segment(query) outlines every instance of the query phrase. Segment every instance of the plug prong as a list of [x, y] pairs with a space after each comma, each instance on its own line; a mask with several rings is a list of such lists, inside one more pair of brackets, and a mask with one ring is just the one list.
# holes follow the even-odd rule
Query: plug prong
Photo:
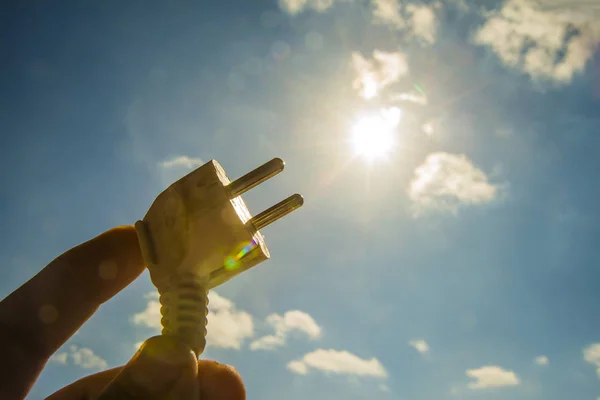
[[228, 185], [231, 198], [237, 197], [274, 176], [283, 171], [285, 164], [283, 160], [279, 158], [275, 158], [244, 175]]
[[254, 226], [257, 231], [267, 226], [302, 206], [304, 202], [303, 197], [299, 194], [294, 194], [250, 219], [248, 222]]

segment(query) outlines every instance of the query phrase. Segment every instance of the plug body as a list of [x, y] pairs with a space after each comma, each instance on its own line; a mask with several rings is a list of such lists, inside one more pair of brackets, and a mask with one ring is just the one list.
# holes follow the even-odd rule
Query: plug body
[[207, 291], [227, 281], [244, 271], [268, 259], [270, 255], [263, 236], [259, 229], [278, 219], [302, 205], [304, 201], [300, 195], [294, 195], [253, 218], [243, 200], [241, 194], [282, 171], [285, 165], [281, 159], [274, 159], [234, 182], [230, 181], [221, 165], [215, 160], [208, 162], [171, 185], [157, 197], [142, 220], [135, 224], [143, 256], [150, 273], [150, 277], [160, 294], [163, 334], [179, 336], [198, 354], [202, 352], [205, 344], [207, 307]]

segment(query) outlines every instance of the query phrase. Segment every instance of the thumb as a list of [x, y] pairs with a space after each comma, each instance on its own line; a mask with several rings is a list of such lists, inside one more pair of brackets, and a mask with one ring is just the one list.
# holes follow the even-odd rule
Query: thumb
[[149, 400], [162, 399], [177, 392], [177, 398], [194, 398], [196, 387], [196, 378], [198, 371], [197, 360], [193, 352], [186, 346], [174, 338], [166, 336], [155, 336], [145, 341], [138, 351], [131, 360], [100, 395], [96, 400], [119, 400], [123, 399], [134, 400]]

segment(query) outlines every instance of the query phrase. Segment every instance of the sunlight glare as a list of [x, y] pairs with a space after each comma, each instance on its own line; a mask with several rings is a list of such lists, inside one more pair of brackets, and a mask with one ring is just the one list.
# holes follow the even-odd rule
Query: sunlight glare
[[369, 99], [374, 98], [377, 94], [377, 82], [375, 78], [371, 75], [369, 75], [363, 78], [363, 88], [362, 92], [364, 98]]
[[380, 110], [380, 112], [361, 116], [355, 123], [352, 128], [352, 143], [355, 153], [370, 161], [377, 159], [383, 158], [389, 154], [393, 149], [395, 145], [395, 136], [396, 130], [401, 118], [401, 110], [396, 107]]

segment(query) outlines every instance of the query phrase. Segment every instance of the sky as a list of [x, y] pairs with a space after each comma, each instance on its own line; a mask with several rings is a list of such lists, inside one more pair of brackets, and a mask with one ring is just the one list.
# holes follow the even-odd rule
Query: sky
[[[303, 208], [263, 230], [272, 258], [212, 291], [205, 357], [235, 366], [245, 380], [249, 399], [378, 399], [382, 400], [483, 399], [600, 399], [599, 254], [595, 243], [600, 234], [599, 182], [600, 158], [600, 2], [593, 0], [422, 1], [402, 0], [118, 1], [23, 1], [4, 6], [0, 15], [0, 215], [4, 228], [0, 233], [0, 296], [6, 296], [61, 253], [116, 225], [132, 224], [143, 216], [156, 196], [171, 183], [211, 159], [219, 160], [232, 180], [276, 156], [286, 160], [286, 171], [243, 196], [254, 215], [297, 191], [306, 198]], [[128, 361], [139, 343], [161, 330], [156, 291], [146, 273], [108, 303], [53, 356], [28, 398], [40, 399], [78, 378]]]

